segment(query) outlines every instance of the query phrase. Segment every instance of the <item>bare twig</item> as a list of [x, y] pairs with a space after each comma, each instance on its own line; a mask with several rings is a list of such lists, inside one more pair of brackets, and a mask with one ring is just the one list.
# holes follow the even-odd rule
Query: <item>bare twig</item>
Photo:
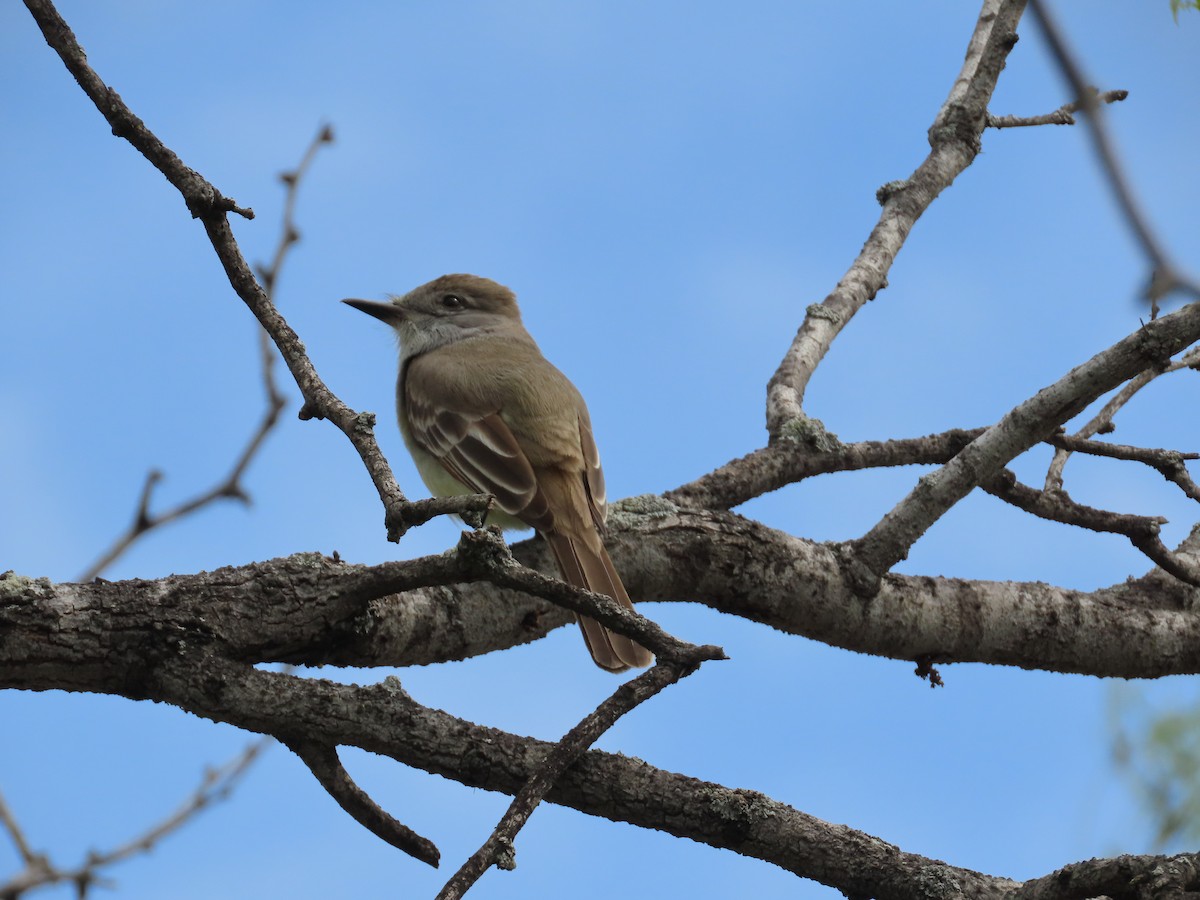
[[[1027, 127], [1051, 124], [1056, 125], [1075, 125], [1076, 121], [1073, 114], [1081, 108], [1081, 101], [1072, 101], [1047, 114], [1025, 117], [1012, 115], [996, 116], [989, 113], [986, 120], [987, 127], [999, 129], [1017, 127]], [[1101, 93], [1093, 87], [1089, 89], [1094, 103], [1109, 104], [1125, 100], [1128, 96], [1128, 90], [1112, 90]]]
[[[1200, 488], [1191, 477], [1185, 465], [1185, 461], [1200, 459], [1200, 453], [1186, 453], [1173, 450], [1136, 447], [1083, 439], [1076, 436], [1054, 435], [1046, 441], [1064, 452], [1079, 452], [1091, 455], [1115, 459], [1140, 462], [1158, 471], [1166, 479], [1177, 485], [1189, 498], [1200, 502]], [[1046, 490], [1060, 490], [1052, 486]]]
[[467, 860], [438, 893], [436, 900], [459, 900], [492, 865], [510, 870], [516, 867], [513, 841], [535, 809], [567, 769], [620, 718], [671, 684], [692, 673], [698, 666], [698, 662], [690, 665], [661, 661], [648, 671], [621, 686], [555, 744], [515, 796], [508, 809], [484, 844]]
[[22, 829], [7, 804], [2, 793], [0, 793], [0, 822], [9, 834], [22, 860], [28, 865], [34, 864], [40, 857], [30, 847]]
[[1200, 299], [1200, 285], [1185, 277], [1169, 258], [1166, 250], [1155, 234], [1134, 195], [1123, 170], [1117, 160], [1116, 151], [1100, 107], [1079, 64], [1068, 47], [1064, 36], [1046, 7], [1044, 0], [1029, 0], [1030, 8], [1042, 31], [1061, 72], [1068, 82], [1089, 125], [1094, 147], [1122, 212], [1153, 266], [1145, 295], [1151, 301], [1152, 319], [1158, 315], [1158, 299], [1175, 290], [1183, 291], [1195, 299]]
[[86, 861], [74, 867], [59, 867], [51, 865], [41, 856], [26, 857], [26, 869], [0, 886], [0, 900], [14, 900], [35, 887], [59, 883], [73, 883], [82, 896], [88, 886], [97, 882], [101, 869], [138, 854], [147, 852], [205, 808], [228, 797], [238, 782], [257, 758], [274, 740], [269, 737], [257, 739], [231, 760], [219, 768], [206, 771], [198, 788], [180, 807], [160, 822], [122, 844], [108, 851], [89, 853]]
[[[1094, 416], [1072, 436], [1077, 439], [1086, 439], [1098, 434], [1109, 433], [1115, 429], [1114, 418], [1117, 412], [1129, 402], [1142, 389], [1159, 376], [1184, 369], [1195, 369], [1200, 366], [1200, 348], [1192, 348], [1178, 359], [1145, 370], [1129, 380]], [[1063, 471], [1071, 452], [1071, 447], [1062, 446], [1055, 454], [1048, 469], [1045, 485], [1049, 490], [1060, 489], [1063, 484]]]
[[693, 645], [672, 636], [650, 619], [622, 606], [610, 597], [576, 587], [516, 563], [500, 534], [489, 529], [463, 533], [453, 555], [433, 558], [446, 560], [452, 568], [449, 575], [459, 581], [468, 578], [486, 580], [500, 587], [513, 588], [542, 598], [576, 613], [596, 620], [610, 629], [633, 639], [661, 659], [696, 665], [703, 661], [727, 658], [722, 648], [711, 645]]
[[[95, 578], [149, 531], [184, 517], [220, 499], [235, 499], [248, 504], [250, 499], [240, 480], [276, 425], [286, 401], [279, 390], [274, 376], [275, 354], [268, 342], [266, 332], [259, 329], [262, 379], [266, 396], [266, 407], [256, 429], [224, 479], [209, 489], [160, 513], [151, 513], [150, 506], [153, 491], [164, 476], [158, 469], [148, 473], [133, 520], [125, 533], [80, 576], [79, 581], [89, 581]], [[279, 242], [269, 267], [257, 267], [267, 292], [272, 298], [289, 249], [299, 240], [294, 215], [299, 185], [321, 146], [333, 141], [332, 129], [324, 125], [310, 144], [296, 169], [280, 176], [286, 188], [284, 212]]]
[[441, 853], [434, 843], [406, 826], [384, 810], [355, 783], [341, 763], [335, 746], [299, 738], [286, 741], [287, 745], [305, 763], [321, 785], [339, 805], [358, 822], [390, 845], [415, 858], [437, 868]]
[[1039, 491], [1019, 482], [1010, 470], [1005, 469], [997, 476], [981, 485], [985, 491], [1039, 518], [1077, 526], [1093, 531], [1120, 534], [1128, 538], [1133, 546], [1166, 572], [1190, 585], [1200, 586], [1200, 571], [1167, 548], [1160, 540], [1160, 527], [1168, 521], [1162, 517], [1149, 517], [1111, 512], [1077, 503], [1062, 491]]
[[329, 390], [314, 368], [300, 339], [273, 304], [242, 255], [226, 216], [231, 210], [248, 216], [253, 214], [236, 206], [160, 141], [88, 64], [86, 54], [50, 0], [24, 0], [45, 38], [111, 126], [115, 135], [126, 138], [182, 193], [192, 215], [201, 220], [232, 287], [270, 335], [305, 399], [299, 414], [302, 419], [327, 418], [350, 440], [367, 470], [383, 504], [388, 538], [397, 542], [407, 529], [447, 513], [486, 512], [491, 500], [485, 495], [471, 495], [410, 503], [401, 490], [373, 435], [374, 414], [354, 411]]
[[835, 339], [853, 316], [885, 286], [890, 268], [915, 223], [932, 202], [970, 165], [980, 150], [979, 138], [985, 127], [987, 105], [1008, 54], [1016, 41], [1016, 28], [1026, 0], [985, 0], [962, 69], [928, 133], [932, 151], [906, 181], [890, 183], [878, 192], [883, 212], [856, 259], [831, 293], [820, 303], [809, 306], [803, 323], [767, 387], [767, 430], [773, 441], [781, 435], [786, 424], [803, 416], [803, 401], [808, 382]]
[[1067, 373], [1058, 381], [1011, 410], [942, 468], [922, 478], [916, 487], [872, 529], [850, 547], [848, 573], [863, 594], [870, 595], [877, 591], [880, 577], [907, 555], [909, 548], [941, 516], [976, 486], [991, 480], [1013, 458], [1049, 436], [1103, 394], [1146, 370], [1163, 367], [1163, 362], [1200, 339], [1200, 305], [1192, 304], [1150, 323]]

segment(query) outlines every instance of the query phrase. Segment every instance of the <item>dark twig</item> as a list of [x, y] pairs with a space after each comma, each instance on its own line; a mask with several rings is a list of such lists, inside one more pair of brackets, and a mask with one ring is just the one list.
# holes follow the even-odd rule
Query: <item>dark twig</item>
[[1046, 7], [1044, 0], [1029, 0], [1031, 11], [1042, 30], [1054, 58], [1076, 97], [1079, 109], [1087, 118], [1094, 147], [1122, 212], [1153, 266], [1146, 294], [1152, 305], [1152, 319], [1158, 315], [1158, 300], [1172, 291], [1182, 290], [1195, 299], [1200, 299], [1200, 285], [1184, 277], [1169, 258], [1165, 249], [1152, 231], [1150, 224], [1133, 194], [1123, 170], [1116, 157], [1116, 151], [1100, 107], [1079, 64], [1068, 47], [1064, 36]]
[[23, 831], [7, 804], [1, 792], [0, 795], [0, 822], [9, 834], [22, 860], [27, 866], [32, 865], [41, 858], [31, 848]]
[[200, 218], [232, 212], [251, 220], [254, 216], [253, 210], [241, 208], [230, 198], [225, 197], [200, 175], [185, 165], [175, 153], [163, 144], [129, 108], [117, 92], [103, 82], [87, 62], [86, 54], [69, 27], [49, 0], [25, 0], [25, 4], [33, 16], [48, 43], [58, 54], [79, 85], [110, 125], [114, 135], [128, 141], [180, 191], [193, 217]]
[[472, 576], [502, 587], [513, 588], [542, 598], [576, 613], [595, 619], [607, 627], [636, 641], [661, 659], [695, 665], [703, 661], [727, 658], [723, 650], [715, 645], [694, 645], [675, 638], [651, 620], [623, 607], [610, 597], [576, 587], [521, 565], [514, 560], [508, 547], [498, 532], [486, 529], [463, 533], [452, 559], [453, 573], [459, 581]]
[[[251, 500], [240, 480], [277, 423], [287, 401], [280, 392], [274, 376], [275, 354], [269, 344], [266, 331], [259, 329], [262, 380], [266, 396], [266, 407], [256, 429], [224, 479], [209, 489], [161, 513], [151, 513], [150, 506], [153, 491], [164, 476], [158, 469], [148, 473], [134, 518], [127, 531], [80, 576], [80, 581], [89, 581], [95, 578], [149, 531], [186, 516], [220, 499], [235, 499], [247, 504]], [[325, 125], [310, 144], [296, 169], [280, 176], [286, 188], [284, 212], [279, 242], [269, 267], [258, 266], [258, 271], [268, 295], [272, 297], [289, 250], [299, 239], [294, 216], [299, 186], [320, 147], [333, 141], [333, 131]]]
[[996, 477], [980, 485], [985, 491], [1033, 515], [1049, 520], [1073, 525], [1097, 532], [1121, 534], [1129, 539], [1131, 544], [1162, 569], [1185, 583], [1200, 587], [1200, 572], [1173, 553], [1160, 541], [1160, 527], [1168, 521], [1162, 517], [1148, 517], [1111, 512], [1076, 503], [1062, 491], [1040, 491], [1020, 483], [1010, 470], [1005, 469]]
[[249, 216], [249, 211], [239, 209], [153, 135], [87, 63], [86, 54], [50, 0], [24, 0], [47, 41], [119, 136], [126, 138], [181, 191], [191, 213], [201, 221], [232, 287], [272, 338], [300, 390], [304, 401], [299, 414], [302, 419], [321, 418], [330, 420], [349, 439], [366, 467], [385, 509], [385, 523], [390, 541], [398, 541], [407, 529], [449, 512], [486, 512], [491, 500], [483, 495], [457, 497], [435, 502], [410, 503], [402, 492], [373, 435], [374, 414], [352, 410], [327, 387], [314, 368], [298, 335], [281, 315], [243, 257], [225, 215], [232, 210]]
[[1012, 409], [940, 469], [923, 477], [912, 491], [877, 524], [849, 548], [847, 573], [862, 595], [871, 596], [879, 589], [879, 579], [903, 558], [917, 539], [973, 488], [989, 481], [1011, 460], [1050, 435], [1102, 395], [1143, 372], [1162, 367], [1164, 361], [1200, 339], [1200, 305], [1192, 304], [1151, 322], [1065, 374], [1062, 378]]
[[1190, 499], [1200, 502], [1200, 488], [1191, 477], [1185, 465], [1185, 461], [1200, 459], [1200, 453], [1188, 453], [1165, 449], [1143, 448], [1084, 439], [1075, 436], [1057, 435], [1047, 439], [1048, 443], [1062, 450], [1115, 459], [1140, 462], [1155, 469], [1166, 479], [1177, 485]]
[[[986, 127], [999, 129], [1017, 127], [1027, 127], [1051, 124], [1056, 125], [1075, 125], [1076, 121], [1073, 114], [1082, 107], [1080, 101], [1072, 101], [1047, 114], [1025, 117], [1012, 115], [996, 116], [989, 113], [986, 120]], [[1089, 89], [1092, 95], [1092, 102], [1100, 104], [1108, 104], [1125, 100], [1128, 96], [1128, 90], [1112, 90], [1101, 93], [1094, 87]]]
[[621, 686], [550, 749], [513, 800], [508, 809], [484, 844], [465, 862], [438, 894], [436, 900], [459, 900], [492, 865], [509, 870], [516, 868], [513, 841], [535, 809], [565, 771], [620, 718], [665, 688], [696, 670], [698, 663], [686, 664], [660, 662], [648, 671]]
[[[1072, 436], [1077, 439], [1083, 439], [1115, 430], [1114, 417], [1136, 394], [1151, 382], [1162, 375], [1188, 368], [1193, 369], [1200, 367], [1200, 348], [1193, 348], [1177, 359], [1162, 365], [1151, 367], [1132, 378], [1084, 425]], [[1054, 456], [1048, 469], [1045, 485], [1048, 490], [1060, 489], [1063, 484], [1063, 471], [1071, 452], [1069, 447], [1060, 447]]]
[[214, 803], [226, 799], [256, 759], [274, 740], [268, 737], [255, 740], [236, 756], [219, 768], [206, 771], [198, 788], [176, 811], [144, 832], [109, 851], [89, 853], [86, 861], [73, 868], [62, 868], [51, 865], [44, 857], [36, 854], [25, 858], [27, 868], [0, 886], [0, 900], [14, 900], [33, 888], [51, 884], [70, 883], [76, 885], [82, 897], [88, 886], [98, 882], [101, 869], [138, 854], [148, 852], [161, 841], [193, 818], [197, 813]]
[[440, 859], [440, 852], [434, 843], [406, 826], [384, 810], [355, 783], [340, 761], [336, 747], [319, 742], [298, 739], [284, 741], [308, 767], [321, 785], [340, 806], [358, 822], [387, 843], [409, 855], [436, 868]]

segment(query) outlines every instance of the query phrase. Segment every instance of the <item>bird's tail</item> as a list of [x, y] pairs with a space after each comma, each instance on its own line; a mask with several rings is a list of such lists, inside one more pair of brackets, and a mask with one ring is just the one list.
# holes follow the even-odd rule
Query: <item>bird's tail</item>
[[[594, 543], [559, 532], [545, 533], [564, 580], [573, 585], [609, 596], [632, 611], [633, 605], [598, 535]], [[578, 620], [586, 645], [595, 663], [601, 668], [616, 673], [632, 668], [646, 667], [653, 662], [653, 654], [626, 636], [613, 632], [593, 619], [580, 616]]]

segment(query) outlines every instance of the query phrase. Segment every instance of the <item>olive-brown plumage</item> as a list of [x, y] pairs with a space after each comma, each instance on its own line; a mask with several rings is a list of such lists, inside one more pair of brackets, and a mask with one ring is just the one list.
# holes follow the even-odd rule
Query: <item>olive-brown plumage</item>
[[[387, 303], [357, 300], [344, 301], [394, 326], [401, 342], [401, 364], [397, 390], [397, 410], [401, 432], [424, 481], [436, 497], [467, 493], [492, 493], [499, 508], [488, 519], [502, 527], [532, 527], [548, 542], [565, 581], [610, 596], [631, 610], [632, 604], [605, 548], [602, 537], [606, 513], [604, 479], [586, 405], [574, 385], [545, 358], [523, 326], [513, 293], [495, 282], [472, 275], [445, 275]], [[652, 656], [645, 648], [588, 618], [579, 617], [581, 631], [595, 664], [614, 673], [651, 664]]]

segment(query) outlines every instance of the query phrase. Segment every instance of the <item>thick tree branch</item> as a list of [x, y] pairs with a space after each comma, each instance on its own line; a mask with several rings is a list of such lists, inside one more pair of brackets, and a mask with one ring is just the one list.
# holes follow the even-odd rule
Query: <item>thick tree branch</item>
[[[879, 594], [868, 602], [855, 595], [838, 548], [795, 538], [732, 514], [673, 509], [662, 503], [657, 513], [633, 514], [618, 508], [611, 549], [631, 592], [646, 601], [690, 601], [845, 649], [908, 661], [987, 663], [1100, 676], [1149, 677], [1200, 672], [1200, 617], [1194, 611], [1195, 593], [1151, 577], [1088, 593], [1043, 584], [888, 575]], [[539, 637], [570, 617], [543, 601], [481, 583], [464, 585], [461, 566], [445, 556], [362, 568], [305, 553], [281, 560], [157, 580], [74, 585], [36, 581], [11, 574], [0, 581], [0, 687], [45, 688], [50, 675], [88, 691], [117, 658], [127, 667], [153, 669], [158, 660], [196, 646], [218, 646], [226, 657], [252, 662], [284, 661], [361, 666], [422, 664], [498, 650]], [[679, 646], [635, 618], [626, 622], [584, 592], [577, 592], [578, 608], [607, 621], [665, 657]], [[548, 564], [539, 540], [514, 548], [527, 563]], [[699, 647], [693, 653], [718, 658], [719, 649]]]
[[835, 338], [861, 308], [886, 286], [888, 272], [916, 221], [932, 203], [972, 162], [980, 149], [980, 137], [985, 127], [987, 106], [1010, 50], [1016, 44], [1016, 28], [1026, 0], [986, 0], [971, 39], [964, 65], [950, 93], [929, 130], [930, 154], [907, 180], [886, 185], [878, 194], [884, 210], [856, 259], [835, 288], [822, 302], [809, 307], [803, 323], [767, 387], [767, 429], [772, 441], [787, 436], [785, 425], [803, 417], [803, 399], [809, 380]]

